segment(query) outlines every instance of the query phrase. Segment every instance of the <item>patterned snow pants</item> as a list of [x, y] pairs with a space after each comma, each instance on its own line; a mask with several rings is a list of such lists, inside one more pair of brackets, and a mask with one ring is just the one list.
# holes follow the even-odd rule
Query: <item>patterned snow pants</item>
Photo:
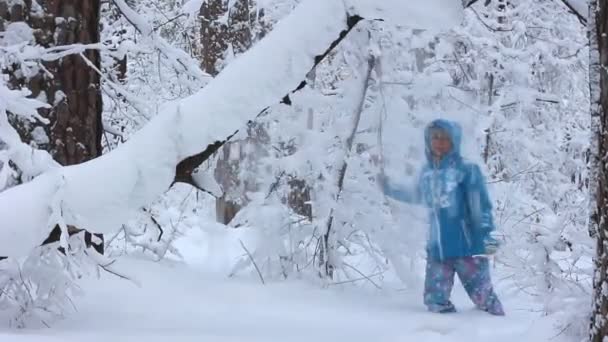
[[428, 307], [429, 311], [443, 313], [455, 312], [456, 310], [450, 300], [450, 296], [453, 286], [455, 273], [457, 273], [463, 286], [473, 303], [480, 309], [494, 315], [504, 315], [503, 307], [493, 289], [490, 276], [490, 271], [489, 260], [484, 257], [464, 257], [441, 261], [427, 260], [425, 284], [424, 297], [424, 303]]

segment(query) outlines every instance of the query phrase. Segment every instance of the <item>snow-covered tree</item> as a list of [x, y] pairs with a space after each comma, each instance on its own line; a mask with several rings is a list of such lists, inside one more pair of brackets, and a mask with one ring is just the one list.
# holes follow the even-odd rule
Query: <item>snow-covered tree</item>
[[608, 166], [604, 157], [608, 151], [608, 142], [606, 137], [608, 106], [608, 76], [606, 72], [608, 65], [608, 43], [607, 39], [608, 31], [608, 2], [603, 0], [590, 1], [589, 19], [591, 109], [592, 119], [592, 140], [591, 165], [592, 169], [590, 205], [591, 215], [590, 230], [596, 237], [595, 269], [593, 287], [593, 308], [590, 327], [590, 341], [604, 341], [608, 335], [608, 296], [606, 283], [608, 279], [608, 262], [606, 226], [607, 212], [606, 202], [608, 198], [607, 194]]

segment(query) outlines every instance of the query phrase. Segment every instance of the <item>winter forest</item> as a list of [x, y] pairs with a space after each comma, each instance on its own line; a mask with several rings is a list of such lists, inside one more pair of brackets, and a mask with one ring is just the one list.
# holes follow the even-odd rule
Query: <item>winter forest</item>
[[608, 85], [608, 0], [0, 0], [0, 341], [48, 341], [370, 341], [603, 341], [608, 338]]

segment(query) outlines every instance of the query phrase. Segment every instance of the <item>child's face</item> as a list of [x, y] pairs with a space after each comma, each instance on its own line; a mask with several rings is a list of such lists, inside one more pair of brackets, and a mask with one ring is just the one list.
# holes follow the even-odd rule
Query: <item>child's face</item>
[[431, 133], [431, 148], [434, 155], [438, 157], [441, 157], [449, 153], [452, 147], [451, 139], [448, 133], [444, 130], [436, 130]]

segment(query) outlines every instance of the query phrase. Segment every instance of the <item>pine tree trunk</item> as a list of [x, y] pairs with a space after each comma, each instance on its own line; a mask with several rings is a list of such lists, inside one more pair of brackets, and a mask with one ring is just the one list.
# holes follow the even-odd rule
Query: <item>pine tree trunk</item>
[[[85, 59], [100, 69], [100, 56], [97, 50], [88, 50], [82, 55], [70, 55], [56, 61], [43, 62], [44, 70], [29, 78], [14, 74], [9, 75], [12, 86], [29, 88], [32, 92], [32, 97], [45, 99], [51, 105], [51, 109], [40, 109], [40, 115], [48, 119], [50, 123], [46, 125], [23, 120], [12, 117], [12, 123], [17, 129], [23, 141], [48, 151], [56, 161], [63, 165], [71, 165], [81, 163], [102, 155], [102, 99], [100, 89], [100, 77], [87, 63]], [[22, 1], [0, 1], [0, 31], [12, 22], [25, 21], [33, 29], [36, 43], [48, 47], [81, 43], [86, 44], [99, 42], [100, 0], [38, 0], [33, 3], [29, 0]]]
[[[102, 101], [99, 87], [100, 77], [80, 55], [70, 55], [57, 61], [43, 62], [44, 67], [54, 76], [51, 77], [42, 71], [35, 76], [28, 79], [19, 79], [12, 75], [13, 84], [17, 86], [26, 86], [33, 92], [32, 97], [44, 97], [52, 106], [51, 110], [43, 109], [39, 113], [50, 120], [50, 125], [33, 124], [29, 122], [18, 122], [18, 130], [24, 141], [33, 142], [40, 148], [48, 150], [54, 158], [62, 165], [78, 164], [101, 155], [102, 151], [101, 141], [102, 129], [101, 115], [102, 111]], [[37, 43], [45, 47], [49, 47], [79, 43], [85, 44], [99, 42], [99, 0], [38, 0], [37, 2], [43, 9], [44, 13], [35, 13], [36, 8], [31, 8], [31, 1], [25, 1], [25, 8], [17, 2], [5, 11], [1, 11], [6, 21], [14, 21], [25, 20], [34, 30]], [[83, 54], [92, 64], [99, 67], [100, 63], [99, 51], [89, 50]], [[38, 133], [43, 130], [46, 134], [46, 139]], [[7, 6], [5, 2], [1, 6]]]
[[253, 35], [250, 17], [251, 11], [251, 4], [249, 0], [237, 0], [233, 5], [233, 6], [230, 10], [229, 19], [230, 17], [230, 33], [232, 46], [235, 54], [243, 53], [251, 47], [253, 42]]
[[226, 0], [209, 0], [203, 3], [200, 12], [201, 23], [200, 38], [200, 43], [202, 51], [201, 58], [202, 68], [208, 73], [214, 76], [218, 74], [220, 69], [218, 64], [222, 59], [228, 47], [228, 26], [219, 19], [226, 14], [227, 8]]
[[[263, 10], [255, 11], [256, 5], [254, 0], [209, 0], [202, 5], [200, 12], [201, 17], [200, 44], [201, 49], [200, 54], [201, 63], [205, 71], [212, 75], [216, 75], [221, 71], [223, 59], [231, 53], [238, 55], [249, 49], [255, 40], [263, 37], [268, 28], [265, 24]], [[268, 140], [267, 133], [263, 127], [254, 123], [248, 128], [247, 137], [243, 140], [232, 140], [222, 146], [215, 170], [215, 178], [224, 190], [224, 194], [216, 200], [216, 220], [224, 224], [228, 224], [248, 201], [245, 192], [258, 190], [255, 178], [243, 179], [240, 174], [242, 169], [250, 168], [252, 172], [258, 160], [266, 154], [265, 145]], [[290, 192], [284, 201], [298, 214], [312, 219], [312, 211], [310, 203], [310, 189], [303, 180], [289, 179]], [[221, 19], [227, 17], [227, 21]]]
[[[123, 18], [122, 14], [117, 6], [113, 3], [104, 4], [102, 4], [100, 16], [107, 18], [108, 25], [110, 30], [111, 37], [120, 44], [126, 40], [125, 35], [127, 31], [121, 21]], [[127, 54], [122, 58], [114, 57], [113, 73], [108, 76], [114, 83], [125, 83], [127, 75]], [[126, 3], [133, 8], [130, 1]], [[105, 22], [100, 25], [105, 25]]]
[[[233, 48], [231, 53], [238, 54], [245, 52], [252, 44], [252, 37], [250, 17], [250, 0], [236, 0], [229, 9], [227, 0], [209, 0], [201, 8], [201, 42], [202, 51], [201, 55], [202, 65], [205, 71], [212, 75], [217, 75], [222, 67], [221, 63], [227, 54], [229, 47]], [[215, 178], [224, 190], [224, 194], [216, 200], [216, 220], [227, 225], [241, 208], [246, 199], [243, 193], [246, 189], [248, 184], [239, 179], [240, 165], [245, 157], [241, 151], [244, 141], [232, 141], [223, 145], [215, 170]], [[228, 24], [222, 21], [223, 16], [228, 16]]]
[[591, 195], [596, 204], [592, 211], [590, 232], [593, 232], [597, 240], [595, 262], [593, 301], [593, 309], [590, 328], [590, 342], [601, 342], [608, 337], [608, 160], [602, 156], [606, 156], [608, 152], [608, 75], [606, 71], [608, 67], [608, 0], [591, 0], [590, 5], [589, 31], [590, 47], [590, 80], [592, 125], [593, 130], [592, 153], [592, 162], [597, 169], [592, 174], [597, 179], [592, 179]]

